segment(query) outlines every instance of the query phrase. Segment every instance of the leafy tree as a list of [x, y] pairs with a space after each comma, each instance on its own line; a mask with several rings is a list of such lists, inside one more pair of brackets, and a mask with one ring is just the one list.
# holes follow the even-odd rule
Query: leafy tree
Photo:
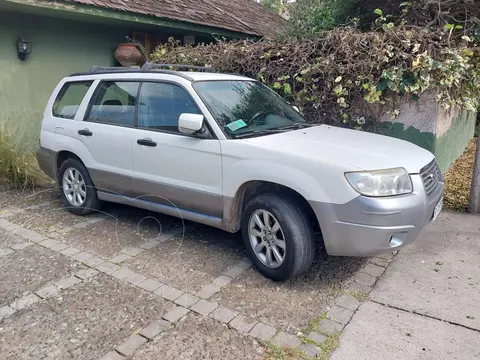
[[281, 14], [283, 7], [287, 4], [287, 0], [260, 0], [260, 3], [268, 10], [272, 12], [277, 14]]

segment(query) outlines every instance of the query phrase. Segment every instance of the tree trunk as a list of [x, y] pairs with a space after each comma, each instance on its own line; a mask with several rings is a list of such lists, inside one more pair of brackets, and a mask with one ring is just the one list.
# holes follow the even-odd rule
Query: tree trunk
[[475, 161], [473, 173], [472, 178], [472, 183], [470, 192], [469, 205], [469, 212], [474, 213], [480, 213], [480, 131], [477, 139], [477, 143]]

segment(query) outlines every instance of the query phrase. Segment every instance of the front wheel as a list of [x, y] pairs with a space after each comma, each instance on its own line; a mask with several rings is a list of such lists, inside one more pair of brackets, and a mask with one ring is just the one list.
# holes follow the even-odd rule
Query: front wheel
[[246, 205], [242, 219], [242, 233], [247, 252], [257, 268], [263, 275], [276, 281], [284, 281], [298, 276], [306, 272], [313, 262], [315, 251], [315, 244], [313, 230], [309, 224], [308, 217], [295, 202], [280, 194], [263, 194], [254, 198]]

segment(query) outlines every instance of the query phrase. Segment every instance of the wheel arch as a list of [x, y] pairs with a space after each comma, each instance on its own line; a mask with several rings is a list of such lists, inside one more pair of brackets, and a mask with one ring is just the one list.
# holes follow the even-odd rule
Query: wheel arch
[[230, 220], [229, 229], [232, 233], [241, 229], [241, 218], [246, 205], [250, 200], [259, 195], [269, 193], [280, 194], [295, 202], [307, 215], [313, 226], [318, 228], [320, 231], [320, 226], [314, 211], [307, 199], [296, 190], [284, 185], [277, 183], [268, 181], [252, 180], [244, 183], [239, 187], [234, 197], [227, 206], [226, 212]]

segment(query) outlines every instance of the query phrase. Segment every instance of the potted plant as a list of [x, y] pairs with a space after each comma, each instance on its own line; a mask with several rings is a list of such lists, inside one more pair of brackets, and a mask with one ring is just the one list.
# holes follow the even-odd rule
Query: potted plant
[[118, 44], [114, 54], [115, 59], [123, 66], [126, 67], [141, 65], [147, 60], [146, 51], [142, 44], [137, 41], [133, 40], [127, 36], [124, 43]]

